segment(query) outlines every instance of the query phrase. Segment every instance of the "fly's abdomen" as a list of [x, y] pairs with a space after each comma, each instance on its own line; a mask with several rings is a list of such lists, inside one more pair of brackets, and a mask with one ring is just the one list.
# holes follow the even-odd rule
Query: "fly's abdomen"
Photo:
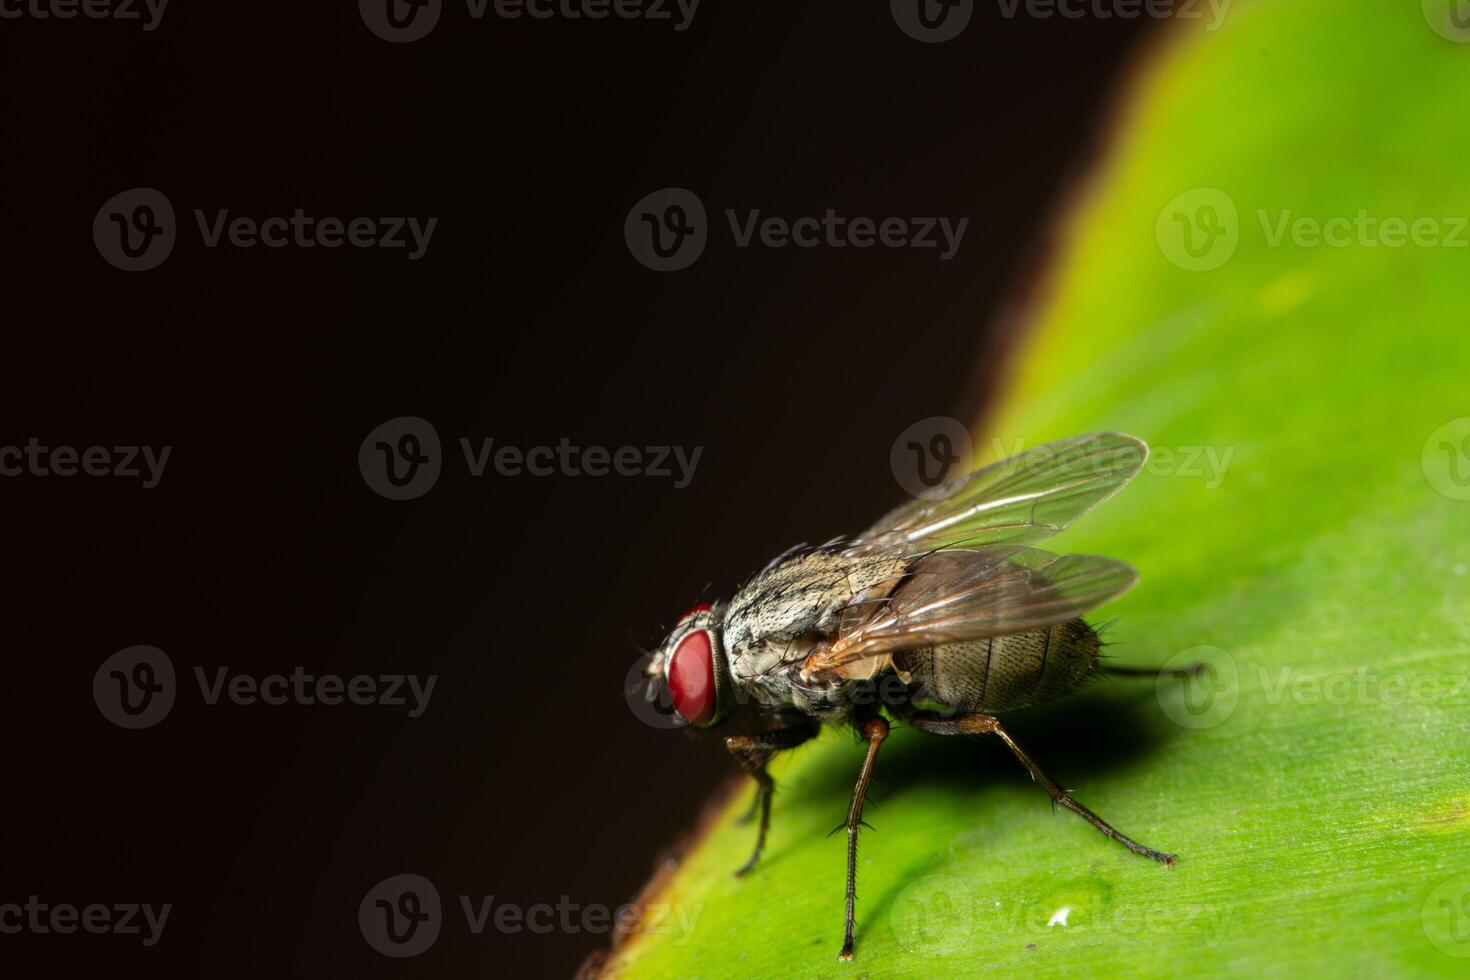
[[1095, 669], [1100, 643], [1096, 632], [1080, 619], [1047, 628], [1003, 637], [955, 643], [895, 655], [895, 666], [911, 675], [916, 698], [940, 703], [958, 711], [1000, 713], [1053, 699], [1073, 689]]

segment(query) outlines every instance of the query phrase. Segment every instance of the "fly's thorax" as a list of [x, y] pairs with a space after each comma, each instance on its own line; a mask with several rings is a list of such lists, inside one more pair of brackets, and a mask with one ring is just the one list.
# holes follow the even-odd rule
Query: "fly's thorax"
[[894, 665], [913, 687], [916, 700], [931, 701], [959, 711], [993, 713], [1009, 711], [1055, 699], [1073, 689], [1095, 670], [1100, 643], [1096, 632], [1080, 619], [1046, 628], [1012, 635], [954, 643], [894, 654]]
[[838, 672], [831, 672], [819, 678], [804, 678], [801, 670], [803, 661], [824, 642], [819, 637], [804, 637], [790, 642], [761, 644], [730, 658], [731, 677], [735, 685], [762, 706], [774, 708], [793, 708], [826, 722], [840, 721], [850, 713], [854, 702], [852, 691], [860, 682], [849, 679]]
[[734, 648], [729, 652], [732, 675], [738, 683], [746, 684], [764, 676], [773, 674], [785, 665], [800, 659], [805, 655], [803, 651], [810, 648], [809, 644], [794, 642], [767, 642], [750, 645], [744, 648]]
[[797, 699], [791, 687], [794, 670], [814, 647], [817, 641], [813, 638], [799, 638], [789, 641], [774, 641], [759, 643], [741, 650], [729, 650], [729, 664], [732, 681], [743, 692], [762, 705], [773, 707], [788, 707], [797, 705]]
[[904, 576], [908, 566], [904, 560], [883, 556], [852, 556], [833, 549], [820, 549], [784, 557], [774, 562], [739, 591], [726, 608], [723, 619], [725, 642], [733, 684], [765, 706], [793, 707], [824, 720], [840, 719], [848, 709], [841, 683], [807, 684], [796, 674], [802, 662], [837, 630], [842, 615], [867, 614], [868, 604], [886, 597]]
[[844, 610], [886, 597], [907, 572], [908, 564], [903, 559], [879, 555], [850, 555], [834, 549], [819, 549], [784, 558], [771, 565], [739, 590], [730, 602], [724, 618], [727, 641], [733, 661], [762, 646], [780, 646], [808, 635], [831, 633]]

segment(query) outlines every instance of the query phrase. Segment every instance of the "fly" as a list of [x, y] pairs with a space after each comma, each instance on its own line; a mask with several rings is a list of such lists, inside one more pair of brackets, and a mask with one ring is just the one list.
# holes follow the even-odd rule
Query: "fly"
[[[645, 665], [650, 700], [664, 693], [683, 722], [712, 729], [727, 720], [738, 703], [754, 702], [767, 730], [725, 738], [727, 749], [758, 786], [750, 816], [760, 813], [755, 850], [736, 876], [749, 872], [759, 860], [769, 827], [773, 781], [765, 768], [772, 756], [814, 738], [823, 724], [853, 727], [867, 746], [846, 817], [847, 877], [843, 943], [838, 959], [852, 959], [857, 849], [867, 789], [889, 727], [884, 712], [915, 728], [938, 735], [997, 735], [1052, 798], [1134, 853], [1171, 867], [1176, 857], [1133, 841], [1070, 796], [1013, 738], [996, 715], [1058, 698], [1101, 669], [1134, 675], [1153, 672], [1100, 666], [1098, 633], [1079, 617], [1133, 587], [1138, 577], [1132, 566], [1107, 557], [1053, 554], [1033, 547], [1108, 499], [1136, 476], [1148, 456], [1147, 444], [1133, 436], [1107, 433], [1059, 440], [962, 476], [894, 509], [857, 538], [791, 551], [778, 557], [725, 602], [698, 606], [686, 613]], [[880, 707], [870, 695], [876, 684], [896, 684], [902, 695]]]

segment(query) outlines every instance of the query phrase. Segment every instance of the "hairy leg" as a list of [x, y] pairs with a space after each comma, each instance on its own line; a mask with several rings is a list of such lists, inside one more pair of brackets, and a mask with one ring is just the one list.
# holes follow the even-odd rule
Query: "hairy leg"
[[889, 734], [889, 725], [882, 717], [873, 717], [862, 724], [861, 733], [867, 744], [867, 749], [856, 784], [845, 823], [848, 837], [846, 894], [844, 934], [843, 945], [839, 955], [840, 961], [850, 961], [853, 957], [853, 936], [855, 917], [855, 896], [858, 834], [863, 823], [862, 818], [863, 808], [879, 747]]
[[775, 784], [766, 769], [766, 765], [775, 753], [793, 748], [813, 738], [818, 730], [814, 724], [802, 723], [785, 728], [749, 735], [733, 736], [726, 739], [726, 746], [739, 764], [757, 782], [757, 795], [752, 807], [752, 814], [759, 807], [760, 819], [757, 841], [750, 859], [734, 873], [742, 877], [755, 866], [762, 852], [769, 826], [771, 799]]
[[1037, 762], [1018, 744], [996, 717], [983, 714], [965, 714], [949, 717], [914, 711], [906, 720], [915, 727], [932, 733], [946, 735], [975, 734], [996, 734], [1028, 770], [1033, 779], [1042, 786], [1055, 802], [1076, 813], [1106, 835], [1135, 853], [1169, 866], [1173, 865], [1176, 856], [1146, 847], [1121, 833], [1077, 801], [1041, 768]]

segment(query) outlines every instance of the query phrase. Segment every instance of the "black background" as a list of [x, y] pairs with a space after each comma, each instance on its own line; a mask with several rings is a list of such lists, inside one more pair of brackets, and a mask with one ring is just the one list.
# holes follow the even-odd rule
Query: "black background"
[[[857, 530], [901, 497], [887, 460], [895, 435], [926, 415], [974, 417], [986, 400], [1007, 306], [1043, 254], [1049, 217], [1101, 136], [1107, 97], [1144, 23], [1008, 19], [983, 2], [958, 40], [930, 46], [903, 35], [883, 3], [702, 4], [689, 30], [647, 21], [473, 20], [453, 1], [427, 39], [397, 46], [372, 36], [353, 2], [205, 4], [173, 0], [156, 31], [114, 21], [0, 20], [4, 152], [0, 159], [7, 325], [0, 444], [173, 447], [160, 485], [100, 476], [4, 478], [7, 797], [2, 901], [173, 903], [160, 944], [119, 936], [0, 935], [0, 962], [154, 975], [566, 975], [607, 936], [467, 933], [453, 896], [494, 894], [499, 902], [624, 903], [733, 768], [720, 744], [642, 726], [620, 696], [635, 650], [707, 592], [726, 592], [785, 546]], [[723, 219], [725, 207], [793, 218], [832, 207], [845, 216], [969, 216], [959, 256], [941, 263], [934, 250], [735, 248]], [[301, 208], [312, 216], [438, 216], [424, 259], [397, 250], [203, 247], [192, 209], [262, 218]], [[631, 477], [470, 477], [458, 438], [504, 443], [704, 447], [692, 485]], [[192, 669], [287, 674], [299, 665], [312, 674], [438, 674], [429, 708], [205, 705]], [[438, 944], [415, 961], [386, 960], [358, 934], [356, 906], [373, 883], [401, 871], [428, 875], [452, 908]], [[623, 240], [623, 217], [641, 196], [667, 185], [696, 190], [712, 215], [711, 245], [691, 269], [659, 275], [634, 262]], [[92, 703], [91, 678], [107, 655], [137, 643], [163, 648], [181, 674], [179, 701], [166, 721], [141, 732], [113, 727]], [[370, 491], [357, 467], [358, 444], [380, 422], [405, 414], [429, 419], [445, 442], [445, 473], [425, 497], [393, 503]], [[91, 238], [92, 219], [107, 198], [138, 185], [164, 191], [179, 216], [179, 243], [161, 268], [131, 275], [105, 264]]]

